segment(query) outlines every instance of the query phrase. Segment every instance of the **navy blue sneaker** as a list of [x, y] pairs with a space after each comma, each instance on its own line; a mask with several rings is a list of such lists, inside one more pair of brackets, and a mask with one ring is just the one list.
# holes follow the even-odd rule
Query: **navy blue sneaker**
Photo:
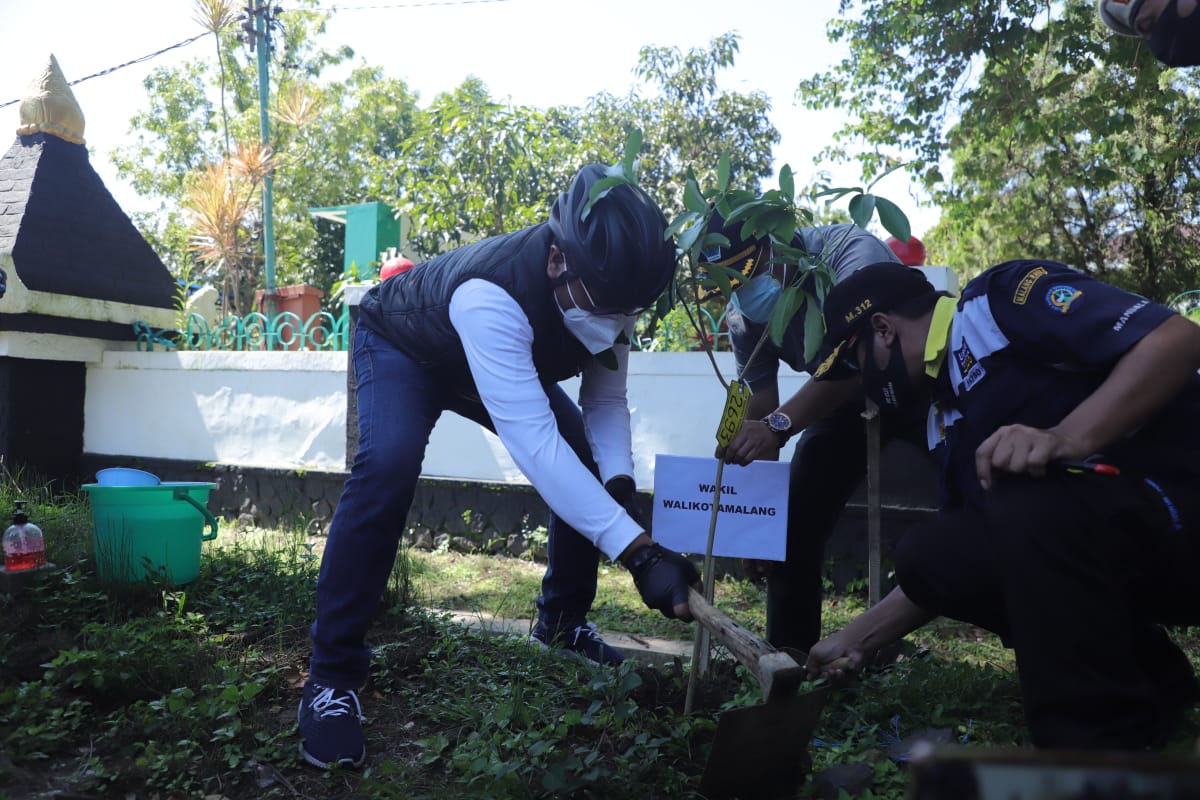
[[598, 633], [594, 623], [586, 623], [570, 628], [551, 628], [540, 622], [535, 627], [530, 638], [531, 643], [542, 648], [558, 648], [570, 652], [597, 663], [607, 665], [616, 665], [624, 662], [624, 655], [604, 642]]
[[358, 768], [364, 763], [366, 753], [362, 730], [363, 719], [360, 702], [355, 692], [323, 686], [310, 679], [306, 682], [298, 711], [301, 755], [310, 764], [325, 770], [337, 765]]

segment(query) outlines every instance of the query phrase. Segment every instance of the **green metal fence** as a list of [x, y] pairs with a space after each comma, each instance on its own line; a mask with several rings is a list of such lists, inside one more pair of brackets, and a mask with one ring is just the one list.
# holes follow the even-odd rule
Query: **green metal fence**
[[[172, 350], [207, 351], [284, 351], [313, 350], [344, 351], [349, 349], [349, 314], [335, 315], [329, 312], [318, 312], [305, 321], [293, 312], [282, 312], [269, 318], [258, 311], [242, 316], [228, 316], [216, 324], [211, 324], [201, 315], [192, 313], [182, 320], [183, 328], [179, 330], [155, 329], [143, 322], [134, 323], [138, 351], [153, 351], [157, 348]], [[698, 338], [694, 331], [681, 333], [660, 324], [656, 337], [636, 337], [632, 347], [636, 350], [661, 351], [672, 349], [699, 350]], [[729, 349], [729, 333], [723, 329], [724, 315], [716, 318], [705, 309], [701, 309], [704, 323], [709, 332], [705, 338], [717, 349]]]
[[181, 330], [154, 329], [142, 322], [134, 323], [138, 350], [154, 351], [156, 346], [179, 350], [255, 351], [348, 350], [349, 318], [346, 313], [338, 316], [328, 312], [318, 312], [305, 321], [292, 312], [283, 312], [270, 317], [256, 311], [243, 316], [228, 316], [214, 325], [194, 312], [185, 318]]

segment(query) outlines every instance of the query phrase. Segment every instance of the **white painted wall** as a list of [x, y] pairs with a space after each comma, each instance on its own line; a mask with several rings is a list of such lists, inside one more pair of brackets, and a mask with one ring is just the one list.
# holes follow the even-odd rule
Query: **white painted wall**
[[[224, 463], [249, 467], [338, 471], [345, 470], [346, 352], [150, 352], [104, 351], [88, 363], [83, 446], [86, 453]], [[725, 392], [705, 353], [635, 353], [631, 354], [628, 385], [634, 445], [635, 479], [640, 487], [652, 487], [655, 454], [710, 457], [714, 453], [716, 427], [724, 406]], [[433, 477], [525, 483], [523, 477], [496, 436], [450, 412], [437, 423], [424, 459], [423, 474]], [[958, 293], [955, 272], [944, 267], [925, 267], [934, 288]], [[809, 377], [780, 365], [780, 394], [784, 398], [798, 390]], [[715, 353], [717, 365], [726, 381], [735, 376], [733, 353]], [[562, 383], [569, 396], [577, 396], [578, 379]], [[350, 302], [355, 304], [367, 287], [355, 287]], [[6, 341], [0, 336], [0, 355]]]
[[84, 415], [84, 452], [91, 454], [110, 454], [235, 464], [254, 467], [332, 470], [344, 469], [346, 389], [345, 352], [108, 352], [87, 368]]
[[[87, 453], [234, 464], [249, 467], [342, 471], [345, 465], [346, 352], [124, 352], [110, 351], [88, 366], [85, 404], [84, 449]], [[652, 486], [655, 454], [711, 456], [715, 445], [715, 431], [724, 403], [724, 391], [704, 353], [632, 353], [628, 388], [635, 448], [635, 476], [640, 486]], [[495, 435], [449, 412], [439, 422], [432, 435], [422, 471], [428, 476], [510, 482], [525, 482]], [[796, 392], [808, 376], [782, 368], [781, 392]], [[715, 354], [726, 381], [734, 374], [731, 353]], [[570, 396], [577, 394], [577, 379], [562, 384]]]

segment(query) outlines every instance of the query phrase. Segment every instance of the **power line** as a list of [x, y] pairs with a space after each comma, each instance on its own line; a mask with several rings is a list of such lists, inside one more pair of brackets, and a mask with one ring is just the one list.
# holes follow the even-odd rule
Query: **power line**
[[492, 3], [510, 2], [507, 0], [442, 0], [435, 2], [431, 0], [430, 2], [421, 2], [380, 5], [345, 6], [339, 5], [301, 9], [294, 9], [305, 11], [340, 11], [363, 10], [392, 9], [430, 7], [453, 6]]
[[[427, 2], [421, 2], [381, 5], [316, 7], [296, 10], [309, 11], [343, 11], [455, 6], [509, 2], [510, 0], [431, 0]], [[110, 74], [124, 68], [153, 59], [175, 49], [181, 48], [209, 35], [212, 33], [207, 31], [157, 51], [73, 81], [68, 82], [68, 86], [74, 86], [90, 79]], [[0, 104], [1, 109], [20, 102], [22, 98], [17, 98]]]
[[[211, 32], [205, 32], [149, 54], [70, 82], [68, 86], [74, 86], [90, 79], [106, 75], [127, 67], [150, 60], [173, 50], [183, 47], [209, 35]], [[20, 98], [1, 103], [0, 109], [20, 102]]]

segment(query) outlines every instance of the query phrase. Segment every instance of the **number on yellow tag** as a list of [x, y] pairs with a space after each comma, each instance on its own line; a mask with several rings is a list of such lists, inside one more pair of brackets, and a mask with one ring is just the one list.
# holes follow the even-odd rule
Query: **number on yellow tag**
[[737, 380], [730, 383], [728, 389], [726, 403], [716, 435], [717, 443], [723, 447], [728, 446], [741, 427], [745, 418], [750, 392], [748, 387], [744, 382]]

